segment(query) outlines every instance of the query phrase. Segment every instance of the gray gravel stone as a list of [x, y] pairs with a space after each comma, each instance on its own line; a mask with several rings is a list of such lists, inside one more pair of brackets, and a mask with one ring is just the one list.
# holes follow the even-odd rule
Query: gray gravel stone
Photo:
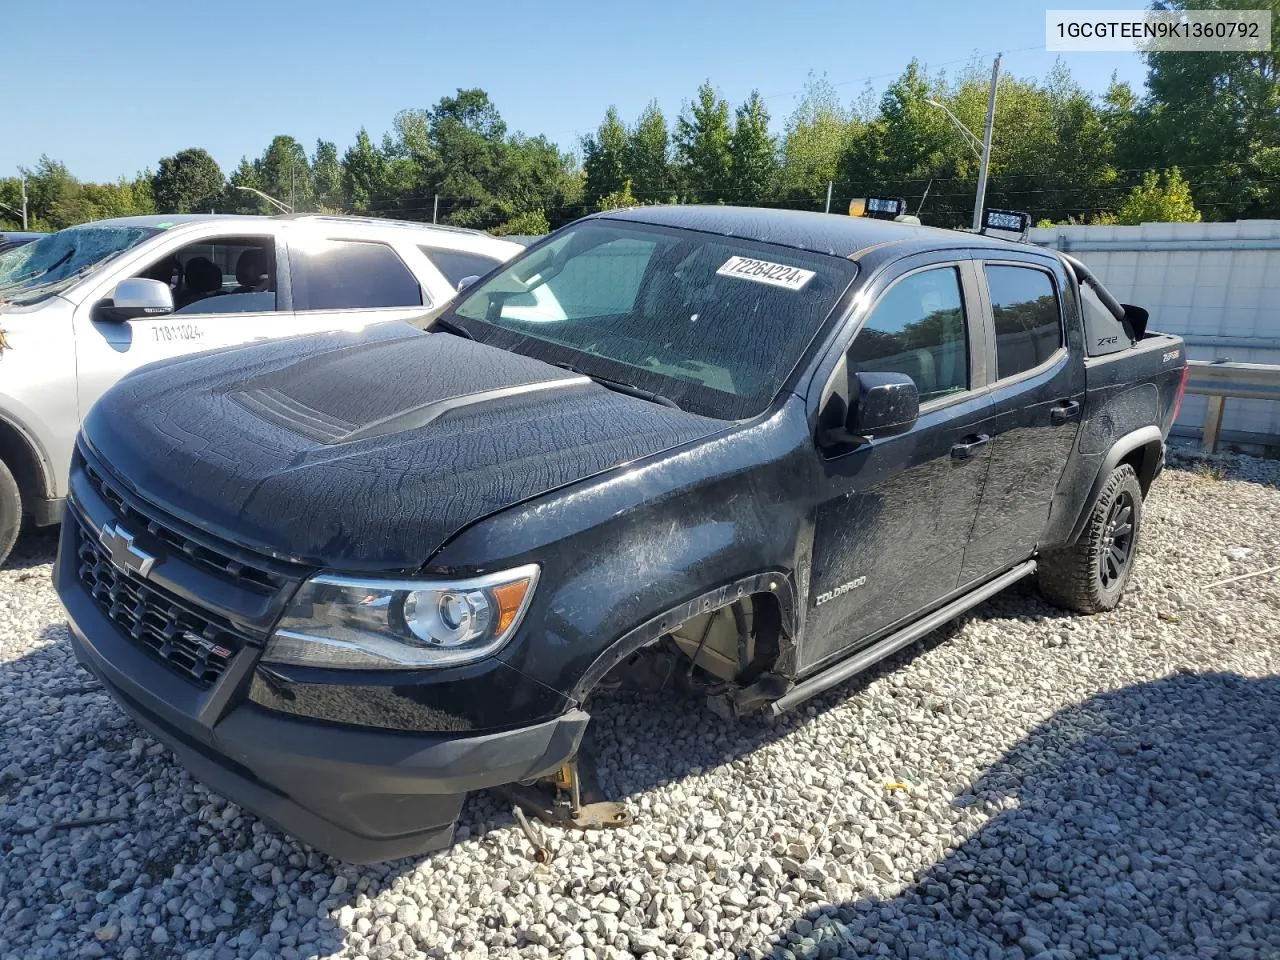
[[[588, 833], [542, 828], [553, 857], [539, 866], [496, 794], [468, 800], [454, 848], [425, 858], [357, 869], [319, 856], [201, 787], [124, 715], [70, 656], [63, 615], [49, 582], [54, 535], [28, 534], [0, 575], [0, 805], [0, 960], [46, 957], [346, 958], [662, 958], [895, 956], [909, 958], [1280, 957], [1280, 870], [1272, 839], [1280, 833], [1280, 579], [1266, 575], [1211, 588], [1213, 582], [1280, 563], [1280, 464], [1228, 457], [1227, 480], [1175, 461], [1146, 504], [1144, 541], [1129, 594], [1116, 612], [1096, 617], [1068, 617], [1042, 603], [1029, 583], [1008, 591], [884, 665], [783, 717], [726, 720], [700, 702], [676, 696], [620, 693], [593, 701], [589, 741], [605, 794], [628, 800], [637, 822], [625, 830]], [[54, 822], [109, 816], [122, 821], [53, 831]]]

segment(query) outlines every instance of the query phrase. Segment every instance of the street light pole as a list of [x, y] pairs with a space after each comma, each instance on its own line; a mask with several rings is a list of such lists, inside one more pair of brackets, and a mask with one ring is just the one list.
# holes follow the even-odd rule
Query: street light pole
[[266, 201], [285, 214], [292, 214], [293, 210], [290, 206], [280, 201], [261, 191], [251, 187], [240, 185], [233, 185], [233, 188], [242, 191], [252, 193]]
[[969, 130], [950, 109], [941, 102], [926, 98], [925, 103], [942, 111], [973, 152], [981, 162], [981, 142], [978, 137]]
[[983, 212], [989, 170], [996, 101], [1000, 71], [1001, 55], [997, 55], [994, 62], [984, 134], [981, 140], [961, 122], [950, 109], [940, 102], [930, 99], [924, 100], [927, 104], [941, 110], [979, 160], [979, 170], [973, 222], [973, 229], [976, 233], [982, 229]]
[[983, 213], [991, 153], [991, 146], [1001, 61], [1001, 55], [997, 55], [994, 61], [980, 165], [973, 223], [973, 229], [976, 233], [982, 229]]

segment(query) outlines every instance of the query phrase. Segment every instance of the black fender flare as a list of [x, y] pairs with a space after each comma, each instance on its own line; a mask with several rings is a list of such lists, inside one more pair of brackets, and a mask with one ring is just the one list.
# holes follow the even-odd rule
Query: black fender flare
[[569, 696], [574, 702], [581, 703], [596, 684], [614, 667], [640, 649], [694, 616], [729, 605], [738, 599], [754, 594], [771, 594], [777, 599], [781, 613], [783, 636], [794, 643], [796, 631], [795, 589], [791, 574], [780, 570], [761, 572], [706, 591], [683, 603], [651, 618], [610, 643], [579, 678]]
[[1107, 479], [1120, 463], [1137, 450], [1145, 448], [1154, 448], [1156, 458], [1150, 466], [1138, 470], [1144, 493], [1160, 468], [1161, 462], [1158, 458], [1164, 447], [1164, 438], [1158, 426], [1149, 425], [1122, 436], [1113, 443], [1100, 465], [1087, 497], [1081, 503], [1079, 511], [1067, 542], [1075, 543], [1082, 534], [1087, 524], [1091, 509]]

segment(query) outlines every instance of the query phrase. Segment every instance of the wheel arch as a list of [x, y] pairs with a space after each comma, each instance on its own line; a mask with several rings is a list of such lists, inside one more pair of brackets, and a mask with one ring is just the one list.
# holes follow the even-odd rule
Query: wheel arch
[[740, 599], [750, 597], [757, 603], [771, 604], [773, 615], [766, 621], [776, 624], [778, 632], [776, 662], [783, 662], [794, 658], [797, 629], [794, 586], [790, 575], [782, 571], [764, 571], [708, 590], [649, 619], [610, 642], [576, 681], [570, 695], [575, 702], [581, 703], [596, 685], [615, 667], [636, 652], [688, 620], [705, 613], [728, 606]]
[[1107, 479], [1116, 468], [1124, 464], [1131, 465], [1137, 475], [1144, 497], [1163, 466], [1164, 438], [1158, 426], [1150, 425], [1131, 432], [1116, 440], [1102, 460], [1086, 498], [1081, 503], [1067, 543], [1075, 543], [1083, 533], [1088, 521], [1091, 508]]
[[24, 512], [32, 513], [37, 502], [42, 502], [48, 497], [51, 486], [45, 461], [33, 440], [18, 426], [4, 417], [0, 417], [0, 461], [4, 462], [13, 476], [23, 501]]

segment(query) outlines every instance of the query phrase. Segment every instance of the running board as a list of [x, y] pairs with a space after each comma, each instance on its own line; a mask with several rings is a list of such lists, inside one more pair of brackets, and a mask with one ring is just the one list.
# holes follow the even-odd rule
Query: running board
[[867, 648], [800, 683], [770, 705], [772, 713], [778, 715], [806, 700], [831, 688], [936, 629], [1036, 570], [1036, 561], [1029, 560], [957, 599], [924, 618], [886, 637]]

